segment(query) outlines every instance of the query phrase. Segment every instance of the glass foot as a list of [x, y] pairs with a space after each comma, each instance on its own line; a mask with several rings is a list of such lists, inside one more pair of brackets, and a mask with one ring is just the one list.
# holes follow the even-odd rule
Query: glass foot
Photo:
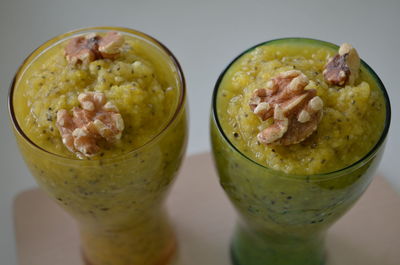
[[231, 244], [230, 254], [233, 265], [324, 265], [326, 260], [324, 243], [325, 235], [314, 235], [309, 237], [301, 238], [291, 236], [279, 235], [269, 236], [256, 234], [248, 230], [238, 228], [235, 234]]

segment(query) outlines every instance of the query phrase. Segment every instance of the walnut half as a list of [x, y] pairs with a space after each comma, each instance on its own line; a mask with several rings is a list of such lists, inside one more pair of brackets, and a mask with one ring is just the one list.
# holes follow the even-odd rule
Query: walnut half
[[103, 93], [97, 92], [86, 92], [79, 94], [78, 99], [82, 108], [76, 107], [72, 108], [72, 117], [67, 110], [62, 109], [57, 112], [57, 120], [56, 124], [62, 138], [63, 143], [68, 149], [70, 151], [74, 153], [80, 158], [93, 156], [101, 150], [97, 143], [99, 140], [104, 139], [108, 142], [114, 142], [120, 139], [124, 128], [124, 123], [122, 117], [117, 108], [113, 103], [107, 102]]
[[124, 43], [124, 37], [120, 33], [111, 31], [102, 36], [98, 35], [94, 33], [83, 36], [78, 36], [70, 40], [67, 44], [64, 51], [67, 59], [69, 63], [74, 64], [81, 63], [86, 64], [91, 62], [95, 60], [106, 58], [111, 59], [115, 58], [119, 53], [121, 48]]
[[358, 53], [349, 43], [345, 43], [340, 46], [338, 53], [328, 61], [323, 72], [324, 77], [327, 83], [331, 85], [343, 86], [347, 85], [354, 85], [356, 79], [358, 78], [360, 65], [360, 59]]
[[317, 96], [315, 89], [304, 89], [309, 83], [308, 78], [301, 72], [296, 70], [292, 70], [281, 73], [267, 83], [267, 89], [255, 89], [249, 103], [251, 110], [264, 121], [271, 118], [274, 120], [273, 124], [263, 130], [257, 135], [257, 139], [262, 143], [268, 145], [289, 145], [298, 143], [304, 140], [312, 134], [316, 129], [322, 117], [323, 100]]

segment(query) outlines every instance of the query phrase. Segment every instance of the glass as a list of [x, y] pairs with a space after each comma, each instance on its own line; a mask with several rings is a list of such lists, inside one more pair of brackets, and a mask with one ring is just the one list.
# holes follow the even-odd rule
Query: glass
[[[82, 254], [87, 264], [96, 265], [130, 265], [134, 264], [151, 265], [168, 264], [175, 255], [177, 247], [176, 239], [164, 206], [164, 201], [179, 168], [186, 149], [187, 137], [187, 123], [185, 81], [179, 63], [167, 48], [155, 39], [145, 34], [131, 29], [107, 27], [97, 27], [78, 30], [61, 35], [43, 44], [27, 58], [19, 69], [11, 86], [9, 98], [9, 108], [17, 142], [22, 155], [30, 171], [42, 189], [53, 199], [75, 218], [78, 223], [81, 237]], [[160, 60], [165, 60], [168, 69], [163, 69], [173, 74], [179, 93], [178, 104], [172, 118], [161, 132], [144, 145], [130, 152], [116, 157], [94, 160], [81, 160], [63, 157], [49, 152], [36, 145], [26, 136], [19, 125], [14, 112], [13, 93], [30, 64], [39, 57], [48, 49], [67, 39], [90, 32], [102, 32], [111, 30], [143, 40], [161, 55]]]
[[[370, 152], [357, 162], [343, 169], [330, 173], [308, 176], [291, 175], [271, 169], [257, 163], [246, 156], [231, 143], [222, 129], [217, 116], [217, 95], [220, 84], [225, 74], [232, 64], [242, 56], [257, 47], [279, 41], [314, 42], [330, 47], [338, 47], [333, 44], [311, 39], [291, 38], [270, 41], [259, 44], [246, 51], [233, 60], [221, 74], [215, 86], [212, 103], [211, 121], [210, 130], [214, 160], [219, 176], [220, 183], [239, 214], [239, 218], [231, 243], [231, 257], [234, 265], [320, 265], [325, 263], [326, 257], [324, 245], [327, 229], [347, 211], [357, 200], [367, 188], [381, 159], [390, 122], [390, 105], [387, 93], [382, 83], [378, 77], [368, 65], [362, 62], [362, 66], [373, 75], [375, 80], [381, 89], [385, 100], [386, 110], [385, 127], [379, 140]], [[292, 195], [294, 190], [308, 195], [295, 198]], [[290, 202], [296, 201], [295, 206], [291, 206]]]

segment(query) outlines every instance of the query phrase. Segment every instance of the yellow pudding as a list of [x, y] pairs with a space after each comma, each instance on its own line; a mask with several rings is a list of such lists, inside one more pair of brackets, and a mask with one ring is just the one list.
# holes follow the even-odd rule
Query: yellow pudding
[[131, 151], [143, 145], [159, 133], [170, 121], [177, 107], [180, 95], [173, 72], [166, 71], [170, 67], [165, 60], [160, 60], [161, 53], [140, 39], [126, 35], [124, 44], [119, 55], [113, 59], [103, 59], [95, 60], [87, 64], [70, 64], [63, 53], [68, 42], [66, 41], [50, 48], [38, 58], [33, 61], [22, 77], [15, 89], [14, 95], [15, 114], [20, 126], [29, 139], [42, 148], [53, 153], [68, 157], [74, 156], [62, 143], [61, 138], [56, 126], [57, 112], [62, 109], [70, 110], [79, 106], [78, 95], [84, 92], [100, 92], [119, 109], [125, 125], [121, 140], [111, 145], [103, 145], [100, 155], [106, 157], [114, 156]]
[[[184, 78], [180, 66], [169, 50], [153, 38], [134, 30], [118, 28], [91, 28], [65, 34], [51, 40], [40, 47], [24, 62], [16, 76], [11, 90], [9, 102], [17, 142], [25, 161], [42, 189], [78, 221], [84, 258], [89, 265], [129, 265], [133, 264], [154, 265], [169, 264], [176, 251], [176, 240], [163, 204], [164, 200], [178, 170], [185, 152], [187, 133], [187, 122]], [[99, 151], [92, 155], [79, 157], [64, 144], [59, 130], [63, 125], [58, 116], [63, 111], [71, 116], [75, 109], [86, 110], [81, 96], [94, 95], [90, 93], [97, 93], [105, 97], [107, 102], [100, 108], [115, 106], [117, 114], [122, 117], [124, 126], [121, 134], [112, 141], [98, 140]], [[94, 33], [104, 36], [108, 30], [117, 30], [126, 40], [118, 53], [109, 58], [98, 58], [90, 61], [74, 62], [65, 54], [65, 48], [72, 39]]]
[[[385, 106], [382, 93], [377, 83], [365, 68], [361, 67], [360, 74], [353, 85], [347, 85], [343, 87], [328, 85], [323, 76], [324, 67], [337, 50], [332, 47], [322, 46], [317, 43], [309, 42], [298, 43], [289, 41], [281, 42], [277, 42], [259, 46], [240, 57], [226, 72], [219, 86], [217, 98], [217, 113], [222, 129], [236, 148], [255, 161], [272, 169], [298, 175], [305, 174], [314, 174], [334, 171], [350, 165], [362, 158], [377, 142], [383, 130], [385, 118]], [[300, 71], [310, 80], [304, 90], [315, 89], [318, 95], [324, 102], [323, 115], [317, 129], [312, 135], [302, 142], [288, 146], [276, 145], [272, 146], [261, 144], [256, 135], [265, 128], [271, 125], [271, 120], [263, 121], [256, 116], [248, 106], [254, 91], [268, 86], [267, 82], [281, 73], [292, 70]]]

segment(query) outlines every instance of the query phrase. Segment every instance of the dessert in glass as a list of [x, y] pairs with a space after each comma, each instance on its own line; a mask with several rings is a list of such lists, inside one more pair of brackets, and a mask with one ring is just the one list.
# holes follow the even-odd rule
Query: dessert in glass
[[43, 44], [28, 57], [19, 69], [12, 84], [9, 97], [9, 108], [16, 138], [21, 154], [40, 187], [70, 214], [74, 217], [80, 230], [82, 255], [87, 264], [96, 265], [157, 265], [168, 264], [175, 257], [177, 242], [164, 206], [165, 198], [177, 173], [184, 155], [187, 141], [187, 120], [184, 76], [178, 62], [170, 51], [154, 38], [132, 29], [111, 27], [93, 27], [74, 31], [56, 37]]
[[219, 77], [213, 94], [211, 121], [211, 135], [214, 160], [219, 175], [220, 183], [239, 214], [239, 218], [231, 244], [231, 258], [235, 265], [320, 265], [326, 262], [324, 243], [327, 229], [351, 207], [367, 188], [381, 159], [390, 122], [390, 103], [384, 86], [372, 69], [360, 59], [356, 49], [346, 43], [340, 46], [318, 40], [302, 38], [284, 38], [261, 43], [245, 51], [232, 61]]

